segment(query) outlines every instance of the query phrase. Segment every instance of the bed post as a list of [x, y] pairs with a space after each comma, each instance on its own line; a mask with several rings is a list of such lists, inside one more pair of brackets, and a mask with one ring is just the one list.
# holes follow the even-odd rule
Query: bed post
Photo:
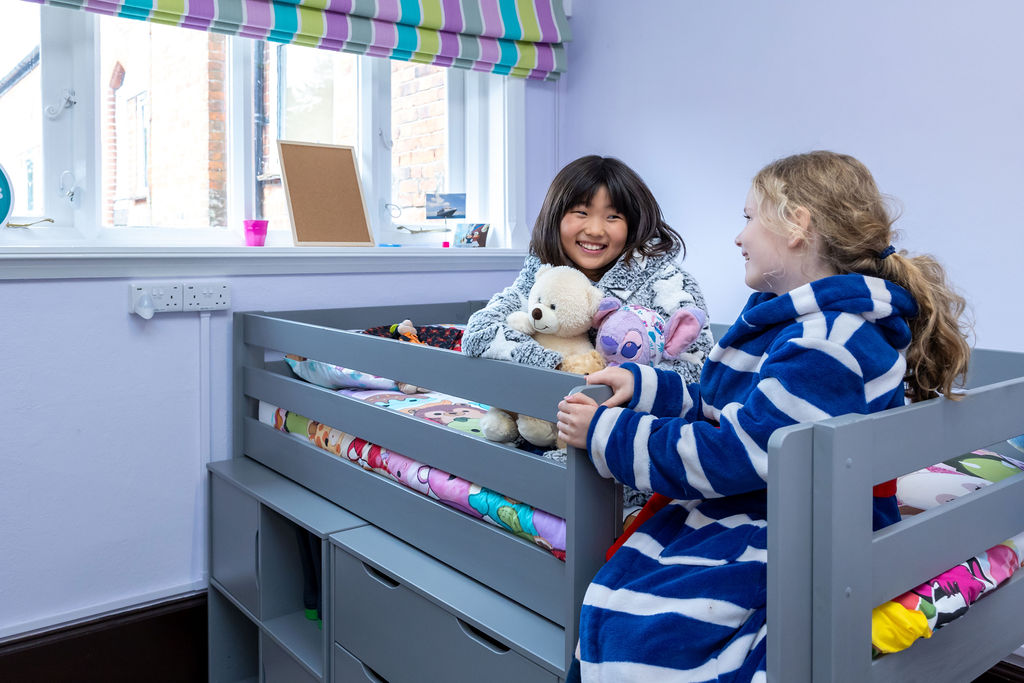
[[244, 391], [244, 367], [262, 368], [264, 364], [264, 349], [247, 345], [245, 335], [245, 323], [248, 313], [236, 312], [233, 316], [232, 359], [232, 457], [242, 457], [244, 453], [244, 419], [249, 416], [255, 416], [255, 401], [246, 397]]
[[812, 486], [813, 424], [805, 423], [778, 430], [771, 437], [768, 448], [767, 611], [767, 676], [771, 683], [811, 682], [811, 646], [812, 640], [811, 569], [810, 562], [812, 543]]
[[[567, 595], [568, 599], [565, 632], [565, 671], [567, 672], [573, 658], [578, 637], [579, 618], [583, 598], [590, 581], [605, 561], [605, 554], [621, 527], [621, 508], [616, 503], [616, 488], [612, 480], [601, 478], [591, 462], [586, 450], [568, 446], [567, 451], [566, 553]], [[584, 393], [600, 403], [611, 397], [611, 390], [606, 385], [576, 388], [571, 393]]]
[[813, 680], [857, 683], [870, 680], [871, 646], [870, 614], [872, 531], [872, 457], [875, 438], [872, 419], [859, 415], [849, 415], [814, 424], [814, 462], [813, 539], [812, 543], [813, 601], [812, 625], [813, 639]]

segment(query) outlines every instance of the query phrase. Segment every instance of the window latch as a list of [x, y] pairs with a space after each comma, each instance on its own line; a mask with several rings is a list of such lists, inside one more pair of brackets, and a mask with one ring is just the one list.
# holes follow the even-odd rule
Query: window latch
[[45, 112], [50, 120], [55, 120], [62, 114], [64, 109], [68, 109], [77, 104], [77, 98], [74, 89], [64, 89], [61, 96], [62, 100], [53, 105], [49, 105], [45, 107]]
[[77, 207], [80, 202], [81, 188], [79, 187], [75, 178], [71, 171], [66, 170], [60, 175], [59, 187], [59, 191], [66, 201], [73, 207]]

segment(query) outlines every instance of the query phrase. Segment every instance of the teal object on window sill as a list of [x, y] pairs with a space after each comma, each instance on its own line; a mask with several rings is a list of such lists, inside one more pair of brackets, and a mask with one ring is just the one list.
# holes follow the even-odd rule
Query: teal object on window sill
[[0, 217], [3, 217], [0, 221], [0, 227], [6, 227], [9, 219], [13, 212], [14, 200], [12, 184], [9, 176], [1, 164], [0, 166]]

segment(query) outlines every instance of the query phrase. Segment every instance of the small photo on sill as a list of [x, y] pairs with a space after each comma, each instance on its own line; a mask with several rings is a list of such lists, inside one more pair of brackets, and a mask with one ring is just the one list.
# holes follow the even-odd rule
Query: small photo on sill
[[425, 216], [427, 220], [465, 219], [466, 215], [466, 193], [427, 193], [425, 197]]
[[453, 243], [453, 247], [485, 247], [490, 229], [490, 224], [470, 223], [460, 223], [455, 225], [455, 231]]

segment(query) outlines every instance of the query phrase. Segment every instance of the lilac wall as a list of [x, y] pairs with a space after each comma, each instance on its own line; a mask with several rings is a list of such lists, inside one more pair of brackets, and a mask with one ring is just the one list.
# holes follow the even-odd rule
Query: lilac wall
[[821, 147], [856, 155], [872, 169], [882, 190], [901, 201], [904, 239], [896, 245], [937, 255], [975, 308], [978, 346], [1024, 351], [1024, 329], [1017, 285], [1024, 238], [1017, 205], [1024, 180], [1024, 138], [1021, 134], [1024, 89], [1018, 87], [1024, 50], [1018, 31], [1024, 20], [1024, 5], [1010, 0], [970, 4], [952, 0], [923, 3], [906, 0], [708, 2], [588, 0], [574, 4], [568, 75], [559, 85], [559, 163], [593, 152], [618, 156], [634, 166], [652, 186], [671, 224], [682, 230], [690, 251], [686, 264], [704, 286], [714, 320], [731, 323], [746, 297], [741, 260], [732, 240], [742, 226], [741, 211], [750, 178], [764, 164], [779, 156]]
[[[966, 6], [946, 0], [929, 3], [927, 15], [911, 0], [710, 2], [588, 0], [574, 3], [569, 74], [557, 83], [527, 84], [526, 200], [531, 223], [553, 174], [565, 163], [587, 152], [617, 155], [632, 165], [651, 183], [671, 223], [682, 230], [691, 251], [686, 263], [703, 284], [715, 320], [731, 322], [745, 298], [740, 258], [731, 240], [740, 228], [742, 203], [751, 176], [764, 162], [788, 153], [824, 147], [853, 153], [873, 168], [882, 189], [903, 201], [904, 246], [938, 254], [976, 307], [979, 345], [1024, 351], [1015, 265], [1024, 248], [1016, 201], [1024, 181], [1024, 139], [1019, 130], [1024, 93], [1017, 85], [1024, 49], [1015, 32], [1024, 21], [1024, 7], [1010, 0]], [[202, 584], [205, 556], [199, 364], [204, 332], [197, 314], [170, 314], [145, 322], [126, 313], [127, 279], [0, 281], [0, 358], [0, 470], [5, 474], [0, 501], [0, 640], [29, 629], [87, 616]], [[510, 282], [514, 272], [430, 273], [431, 288], [423, 288], [424, 274], [232, 277], [233, 310], [304, 308], [450, 300], [452, 290], [468, 298], [485, 298]], [[210, 318], [212, 458], [228, 453], [229, 329], [224, 313]]]

